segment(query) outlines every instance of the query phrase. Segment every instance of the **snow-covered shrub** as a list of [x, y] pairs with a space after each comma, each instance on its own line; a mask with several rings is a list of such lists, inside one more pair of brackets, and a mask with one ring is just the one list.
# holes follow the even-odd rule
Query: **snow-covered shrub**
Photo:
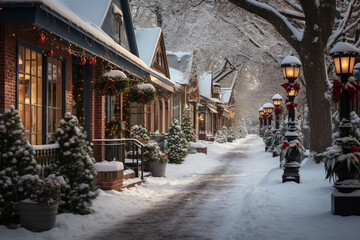
[[89, 144], [86, 140], [86, 134], [81, 126], [80, 126], [77, 118], [69, 113], [66, 113], [63, 119], [59, 121], [58, 128], [55, 133], [55, 138], [59, 145], [60, 157], [54, 164], [52, 167], [56, 171], [56, 175], [65, 177], [66, 185], [62, 190], [61, 197], [61, 202], [59, 210], [65, 212], [71, 212], [79, 214], [87, 214], [91, 212], [92, 201], [97, 196], [95, 192], [96, 188], [95, 182], [96, 176], [96, 172], [94, 166], [94, 160], [92, 150]]
[[38, 177], [40, 167], [34, 159], [34, 152], [32, 147], [25, 136], [25, 131], [22, 125], [19, 113], [14, 106], [10, 106], [10, 109], [6, 110], [4, 114], [0, 115], [0, 222], [5, 224], [16, 223], [19, 221], [18, 214], [18, 201], [29, 197], [31, 193], [26, 186], [22, 186], [19, 180], [25, 175], [34, 176]]
[[184, 135], [181, 130], [178, 120], [175, 119], [170, 125], [170, 127], [168, 130], [168, 134], [166, 137], [166, 143], [167, 141], [165, 152], [168, 156], [169, 160], [170, 163], [174, 163], [178, 164], [182, 163], [187, 155], [188, 151], [188, 143]]
[[235, 131], [234, 131], [232, 127], [230, 127], [228, 131], [228, 140], [229, 140], [231, 141], [236, 140], [237, 136]]
[[141, 126], [135, 125], [131, 128], [131, 137], [136, 139], [144, 143], [147, 143], [150, 139], [149, 134], [146, 128]]
[[168, 162], [168, 156], [165, 154], [161, 152], [159, 145], [155, 142], [151, 142], [147, 144], [146, 144], [144, 148], [144, 155], [143, 155], [146, 162], [158, 162], [162, 163], [164, 162]]
[[244, 138], [246, 137], [248, 133], [245, 127], [244, 126], [240, 126], [237, 132], [238, 136], [238, 138]]
[[215, 135], [214, 137], [214, 141], [218, 143], [226, 143], [228, 140], [227, 136], [222, 130], [218, 130]]
[[195, 142], [196, 140], [196, 136], [195, 131], [192, 126], [190, 115], [190, 110], [188, 106], [186, 104], [183, 112], [181, 128], [187, 141], [190, 142]]

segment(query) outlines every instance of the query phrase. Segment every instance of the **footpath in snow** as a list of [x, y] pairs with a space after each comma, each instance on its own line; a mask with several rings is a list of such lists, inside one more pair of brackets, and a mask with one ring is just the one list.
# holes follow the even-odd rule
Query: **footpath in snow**
[[[279, 168], [279, 157], [273, 158], [270, 153], [265, 153], [263, 140], [256, 135], [251, 135], [246, 138], [227, 144], [205, 143], [208, 148], [208, 155], [198, 153], [189, 155], [183, 164], [179, 165], [167, 164], [167, 178], [147, 178], [145, 184], [122, 192], [98, 190], [99, 194], [93, 205], [94, 213], [89, 215], [61, 214], [57, 216], [56, 227], [50, 231], [39, 233], [34, 233], [24, 229], [10, 230], [0, 225], [0, 239], [88, 239], [118, 223], [137, 216], [155, 207], [165, 199], [170, 198], [197, 182], [201, 178], [218, 169], [225, 169], [223, 174], [218, 178], [214, 188], [209, 187], [206, 201], [196, 205], [193, 218], [199, 220], [191, 228], [193, 232], [188, 231], [188, 236], [201, 236], [197, 239], [328, 239], [357, 239], [360, 234], [360, 217], [353, 216], [347, 217], [335, 216], [331, 214], [330, 197], [333, 189], [331, 184], [325, 180], [325, 174], [323, 164], [304, 163], [300, 170], [301, 184], [290, 182], [283, 184], [281, 180], [283, 170]], [[209, 217], [216, 220], [209, 222]]]

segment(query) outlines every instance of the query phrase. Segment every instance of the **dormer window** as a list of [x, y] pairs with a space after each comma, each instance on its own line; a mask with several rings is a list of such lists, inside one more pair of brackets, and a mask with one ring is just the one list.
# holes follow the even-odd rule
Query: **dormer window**
[[114, 4], [113, 5], [113, 13], [114, 31], [114, 36], [117, 41], [121, 44], [121, 30], [123, 22], [123, 14], [121, 10]]

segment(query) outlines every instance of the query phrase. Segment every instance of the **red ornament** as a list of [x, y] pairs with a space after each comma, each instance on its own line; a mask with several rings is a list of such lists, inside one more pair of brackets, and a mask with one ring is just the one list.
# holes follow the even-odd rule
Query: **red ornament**
[[44, 44], [46, 38], [44, 34], [42, 33], [41, 33], [37, 40], [39, 42], [37, 43]]
[[82, 65], [85, 65], [86, 63], [86, 59], [83, 57], [82, 57], [79, 62], [81, 66]]
[[51, 57], [53, 56], [53, 51], [52, 50], [48, 50], [47, 52], [46, 50], [46, 56]]
[[68, 51], [69, 56], [70, 55], [72, 55], [72, 52], [70, 48]]
[[89, 61], [89, 64], [96, 64], [96, 58], [92, 57], [91, 57]]

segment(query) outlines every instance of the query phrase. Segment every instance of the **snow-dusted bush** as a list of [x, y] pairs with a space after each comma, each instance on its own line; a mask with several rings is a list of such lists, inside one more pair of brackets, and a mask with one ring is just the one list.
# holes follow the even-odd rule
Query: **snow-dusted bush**
[[246, 137], [248, 133], [245, 127], [244, 126], [240, 126], [237, 132], [238, 138], [244, 138]]
[[195, 131], [192, 126], [190, 115], [190, 110], [188, 106], [186, 104], [183, 112], [181, 128], [187, 141], [190, 142], [196, 142], [196, 136]]
[[228, 141], [227, 134], [225, 134], [222, 130], [218, 130], [215, 135], [214, 137], [214, 141], [218, 143], [226, 143]]
[[236, 139], [237, 138], [237, 134], [236, 133], [231, 126], [228, 131], [228, 140], [232, 141]]
[[161, 152], [159, 145], [155, 142], [151, 142], [147, 144], [146, 144], [144, 148], [144, 155], [143, 155], [146, 162], [160, 162], [158, 163], [168, 162], [168, 156], [165, 154]]
[[66, 182], [66, 186], [62, 189], [61, 198], [60, 211], [67, 212], [71, 212], [79, 214], [87, 214], [91, 212], [92, 201], [96, 196], [95, 192], [96, 188], [95, 182], [96, 176], [96, 172], [94, 166], [94, 160], [92, 150], [89, 144], [86, 140], [86, 134], [81, 126], [80, 126], [77, 118], [69, 113], [66, 113], [63, 119], [59, 121], [58, 128], [55, 133], [55, 138], [59, 145], [60, 158], [53, 164], [52, 169], [56, 171], [56, 175], [62, 175]]
[[150, 139], [149, 134], [146, 128], [141, 126], [135, 125], [131, 128], [131, 137], [136, 139], [144, 143], [147, 143]]
[[170, 127], [168, 130], [168, 134], [166, 137], [166, 143], [167, 141], [165, 152], [168, 156], [169, 160], [170, 163], [174, 163], [178, 164], [182, 163], [187, 155], [188, 151], [188, 143], [184, 135], [181, 130], [178, 120], [175, 119], [170, 125]]
[[29, 189], [18, 181], [25, 175], [36, 177], [38, 177], [40, 167], [34, 159], [35, 152], [25, 136], [25, 131], [22, 125], [19, 113], [14, 106], [10, 106], [10, 109], [6, 110], [4, 114], [0, 115], [0, 223], [9, 224], [19, 222], [18, 209], [18, 201], [29, 197], [31, 193], [31, 189]]

